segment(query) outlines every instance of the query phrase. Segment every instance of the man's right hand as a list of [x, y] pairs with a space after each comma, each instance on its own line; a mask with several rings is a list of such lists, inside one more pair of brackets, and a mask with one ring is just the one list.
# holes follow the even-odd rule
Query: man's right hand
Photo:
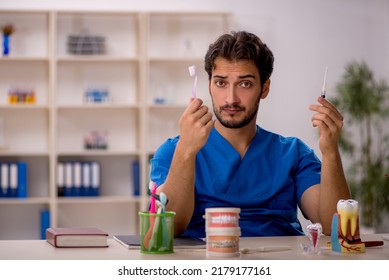
[[204, 146], [213, 127], [214, 123], [212, 119], [212, 114], [206, 105], [203, 105], [203, 101], [198, 98], [192, 100], [182, 115], [179, 121], [180, 137], [179, 141], [185, 148], [186, 152], [197, 154], [198, 151]]

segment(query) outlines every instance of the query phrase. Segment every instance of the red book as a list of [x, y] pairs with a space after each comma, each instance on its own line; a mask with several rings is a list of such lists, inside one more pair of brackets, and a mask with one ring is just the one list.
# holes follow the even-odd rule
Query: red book
[[46, 231], [46, 241], [55, 247], [62, 248], [78, 248], [83, 247], [87, 248], [96, 247], [108, 247], [107, 239], [109, 234], [97, 228], [48, 228]]

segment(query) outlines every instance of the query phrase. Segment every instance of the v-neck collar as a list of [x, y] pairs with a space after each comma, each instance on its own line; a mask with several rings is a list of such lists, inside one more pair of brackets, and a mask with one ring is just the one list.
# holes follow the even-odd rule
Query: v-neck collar
[[246, 151], [245, 156], [241, 157], [240, 153], [234, 148], [232, 144], [217, 131], [214, 127], [211, 132], [215, 138], [217, 143], [218, 143], [224, 147], [222, 148], [225, 148], [227, 153], [231, 156], [235, 157], [239, 157], [240, 161], [243, 161], [246, 156], [254, 146], [256, 146], [259, 140], [260, 128], [257, 124], [256, 127], [256, 132], [249, 146]]

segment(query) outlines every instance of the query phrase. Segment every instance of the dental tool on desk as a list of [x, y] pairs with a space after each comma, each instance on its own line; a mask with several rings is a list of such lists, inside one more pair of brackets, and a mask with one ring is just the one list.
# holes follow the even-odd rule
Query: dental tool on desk
[[251, 249], [247, 248], [243, 248], [239, 251], [243, 254], [247, 254], [261, 252], [272, 252], [287, 251], [292, 249], [291, 246], [262, 246], [264, 247], [259, 247]]
[[196, 67], [195, 65], [192, 65], [188, 68], [190, 76], [194, 77], [192, 92], [192, 98], [195, 99], [196, 97], [197, 78]]
[[321, 97], [324, 98], [326, 97], [326, 78], [327, 80], [328, 67], [326, 67], [324, 76], [324, 80], [321, 94]]

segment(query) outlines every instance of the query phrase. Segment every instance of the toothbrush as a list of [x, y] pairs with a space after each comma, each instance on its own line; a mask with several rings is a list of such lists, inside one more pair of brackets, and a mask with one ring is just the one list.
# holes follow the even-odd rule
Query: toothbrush
[[161, 223], [162, 229], [162, 245], [159, 251], [164, 251], [168, 249], [169, 247], [169, 233], [168, 231], [165, 217], [164, 217], [159, 214], [163, 214], [166, 212], [166, 208], [167, 198], [165, 194], [165, 193], [161, 192], [159, 196], [160, 200], [157, 200], [156, 203], [158, 206], [157, 216], [154, 223], [151, 237], [149, 245], [149, 250], [151, 250], [158, 245], [158, 232], [160, 223]]
[[196, 66], [194, 65], [192, 65], [188, 68], [190, 76], [194, 77], [194, 79], [192, 91], [192, 98], [195, 99], [196, 97], [196, 93], [197, 79]]
[[325, 72], [323, 85], [321, 95], [322, 98], [325, 98], [326, 96], [326, 82], [328, 70], [328, 67], [326, 67]]
[[[158, 232], [160, 220], [160, 215], [162, 211], [162, 207], [159, 207], [157, 212], [156, 214], [155, 221], [152, 226], [150, 223], [149, 233], [151, 229], [151, 237], [149, 241], [149, 245], [148, 250], [150, 251], [155, 247], [157, 246], [158, 240]], [[160, 203], [158, 200], [158, 204]]]
[[[166, 249], [170, 247], [169, 246], [170, 238], [169, 239], [170, 234], [167, 227], [167, 222], [166, 217], [162, 217], [162, 248]], [[167, 197], [165, 193], [161, 192], [159, 196], [160, 200], [159, 199], [161, 206], [162, 210], [161, 212], [162, 214], [166, 213], [166, 205], [168, 201]]]
[[[150, 181], [149, 185], [149, 189], [151, 194], [150, 199], [150, 208], [149, 213], [151, 214], [155, 214], [156, 212], [156, 201], [154, 196], [156, 193], [156, 183], [152, 181]], [[149, 243], [151, 238], [155, 220], [155, 216], [150, 216], [149, 221], [149, 227], [148, 231], [144, 237], [143, 240], [143, 244], [146, 249], [150, 249], [151, 248]]]
[[156, 201], [154, 196], [156, 193], [157, 186], [156, 188], [156, 183], [152, 181], [150, 181], [149, 185], [149, 189], [151, 194], [150, 199], [150, 213], [152, 214], [156, 213]]

